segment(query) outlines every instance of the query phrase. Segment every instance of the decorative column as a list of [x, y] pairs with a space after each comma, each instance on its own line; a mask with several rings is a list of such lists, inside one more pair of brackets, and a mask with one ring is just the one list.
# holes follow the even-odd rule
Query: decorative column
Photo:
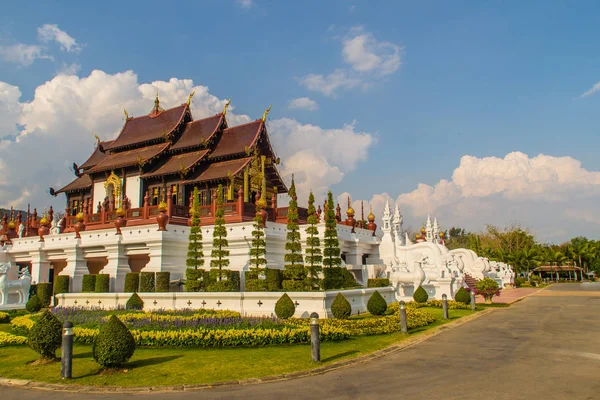
[[87, 266], [87, 261], [84, 256], [82, 249], [77, 242], [74, 247], [67, 248], [63, 249], [67, 256], [66, 260], [67, 264], [65, 268], [58, 274], [71, 277], [71, 283], [70, 292], [75, 293], [81, 292], [82, 286], [83, 275], [90, 273]]
[[111, 292], [123, 292], [126, 273], [131, 272], [128, 262], [128, 258], [125, 252], [125, 247], [122, 243], [122, 236], [117, 236], [116, 244], [106, 245], [105, 249], [108, 253], [108, 264], [103, 268], [102, 272], [110, 275], [110, 288]]
[[44, 244], [40, 243], [40, 248], [29, 253], [32, 257], [31, 262], [32, 269], [31, 273], [32, 279], [32, 283], [41, 283], [48, 282], [49, 280], [50, 261], [48, 260], [46, 255], [43, 250]]
[[247, 164], [244, 170], [244, 176], [243, 178], [244, 182], [243, 193], [243, 201], [246, 203], [250, 201], [249, 198], [249, 168]]

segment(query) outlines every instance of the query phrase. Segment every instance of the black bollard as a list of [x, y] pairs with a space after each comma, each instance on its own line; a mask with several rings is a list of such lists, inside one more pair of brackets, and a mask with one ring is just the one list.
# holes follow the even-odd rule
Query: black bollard
[[311, 338], [312, 362], [320, 362], [320, 342], [319, 321], [319, 317], [317, 313], [313, 312], [310, 316], [310, 328]]
[[400, 301], [400, 316], [401, 332], [405, 334], [407, 334], [408, 333], [407, 320], [405, 305], [405, 301]]
[[448, 304], [447, 295], [443, 293], [442, 297], [443, 315], [445, 320], [449, 319], [448, 308]]
[[476, 304], [475, 289], [471, 289], [470, 293], [471, 297], [471, 310], [474, 311], [476, 310]]
[[73, 347], [73, 323], [69, 321], [66, 321], [63, 326], [62, 339], [61, 371], [61, 379], [68, 379], [72, 378], [72, 369]]

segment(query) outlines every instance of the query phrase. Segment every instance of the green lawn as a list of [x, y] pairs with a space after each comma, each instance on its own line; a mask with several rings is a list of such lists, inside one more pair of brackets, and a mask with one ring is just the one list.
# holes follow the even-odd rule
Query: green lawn
[[[408, 338], [400, 332], [388, 335], [368, 336], [357, 337], [341, 342], [324, 342], [321, 346], [322, 363], [318, 364], [311, 361], [310, 345], [293, 345], [256, 348], [217, 348], [213, 349], [151, 348], [138, 348], [134, 356], [125, 367], [127, 372], [102, 375], [99, 367], [92, 358], [91, 345], [76, 345], [74, 350], [73, 373], [74, 378], [67, 383], [83, 385], [110, 386], [152, 386], [198, 384], [255, 378], [290, 373], [314, 368], [319, 366], [373, 352]], [[0, 347], [0, 377], [14, 378], [57, 383], [62, 382], [60, 378], [60, 363], [41, 366], [29, 366], [28, 363], [37, 359], [38, 355], [26, 346]], [[448, 322], [442, 319], [442, 310], [438, 308], [425, 308], [436, 316], [437, 321], [428, 326], [411, 330], [411, 335], [418, 334]], [[450, 310], [451, 319], [473, 314], [471, 310]], [[5, 331], [9, 324], [0, 324], [0, 330]]]

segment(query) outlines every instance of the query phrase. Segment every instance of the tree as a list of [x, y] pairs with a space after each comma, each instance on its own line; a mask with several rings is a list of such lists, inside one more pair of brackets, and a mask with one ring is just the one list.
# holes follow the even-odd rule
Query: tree
[[291, 290], [304, 290], [306, 278], [306, 272], [303, 263], [302, 249], [299, 228], [299, 220], [296, 190], [293, 175], [292, 180], [288, 194], [290, 198], [287, 217], [287, 239], [286, 246], [287, 254], [284, 255], [285, 265], [284, 276], [288, 282], [287, 285], [284, 280], [284, 289]]
[[254, 221], [252, 235], [253, 238], [251, 243], [250, 256], [250, 263], [252, 272], [258, 279], [258, 275], [264, 271], [264, 267], [267, 262], [265, 258], [266, 254], [266, 242], [264, 238], [265, 235], [262, 226], [262, 217], [258, 209]]
[[211, 268], [218, 269], [218, 275], [217, 280], [221, 281], [224, 274], [223, 268], [229, 266], [230, 262], [228, 258], [230, 253], [228, 249], [227, 230], [225, 226], [223, 203], [223, 190], [222, 185], [219, 185], [217, 191], [215, 223], [214, 222], [213, 239], [213, 248], [211, 254]]
[[327, 209], [325, 213], [325, 228], [324, 237], [323, 266], [329, 268], [336, 267], [341, 265], [339, 242], [337, 232], [337, 224], [332, 192], [328, 191]]
[[190, 211], [192, 218], [192, 224], [190, 229], [188, 249], [186, 264], [187, 267], [196, 269], [201, 268], [204, 264], [204, 257], [202, 241], [203, 240], [202, 231], [200, 224], [198, 188], [194, 188], [193, 195], [193, 202]]
[[315, 199], [311, 190], [309, 197], [308, 204], [308, 220], [307, 218], [308, 227], [306, 230], [307, 235], [306, 242], [306, 252], [305, 261], [307, 269], [309, 286], [312, 289], [320, 287], [319, 277], [319, 273], [322, 269], [321, 264], [323, 259], [321, 254], [320, 241], [318, 234], [316, 210], [314, 204]]

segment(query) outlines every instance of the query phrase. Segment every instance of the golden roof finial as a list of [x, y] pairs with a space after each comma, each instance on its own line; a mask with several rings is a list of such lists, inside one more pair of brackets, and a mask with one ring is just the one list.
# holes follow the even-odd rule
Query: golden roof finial
[[222, 114], [226, 116], [227, 110], [231, 102], [231, 98], [229, 98], [226, 103], [223, 110]]
[[187, 101], [187, 105], [189, 108], [191, 101], [191, 100], [193, 97], [195, 93], [195, 89], [194, 89], [189, 96]]
[[123, 109], [126, 120], [129, 119], [129, 116], [127, 111], [124, 107]]
[[271, 109], [272, 105], [272, 103], [265, 111], [263, 114], [262, 118], [262, 122], [266, 122], [267, 115], [268, 115]]
[[94, 136], [97, 141], [98, 144], [100, 144], [100, 140], [99, 136], [95, 133], [94, 132]]

